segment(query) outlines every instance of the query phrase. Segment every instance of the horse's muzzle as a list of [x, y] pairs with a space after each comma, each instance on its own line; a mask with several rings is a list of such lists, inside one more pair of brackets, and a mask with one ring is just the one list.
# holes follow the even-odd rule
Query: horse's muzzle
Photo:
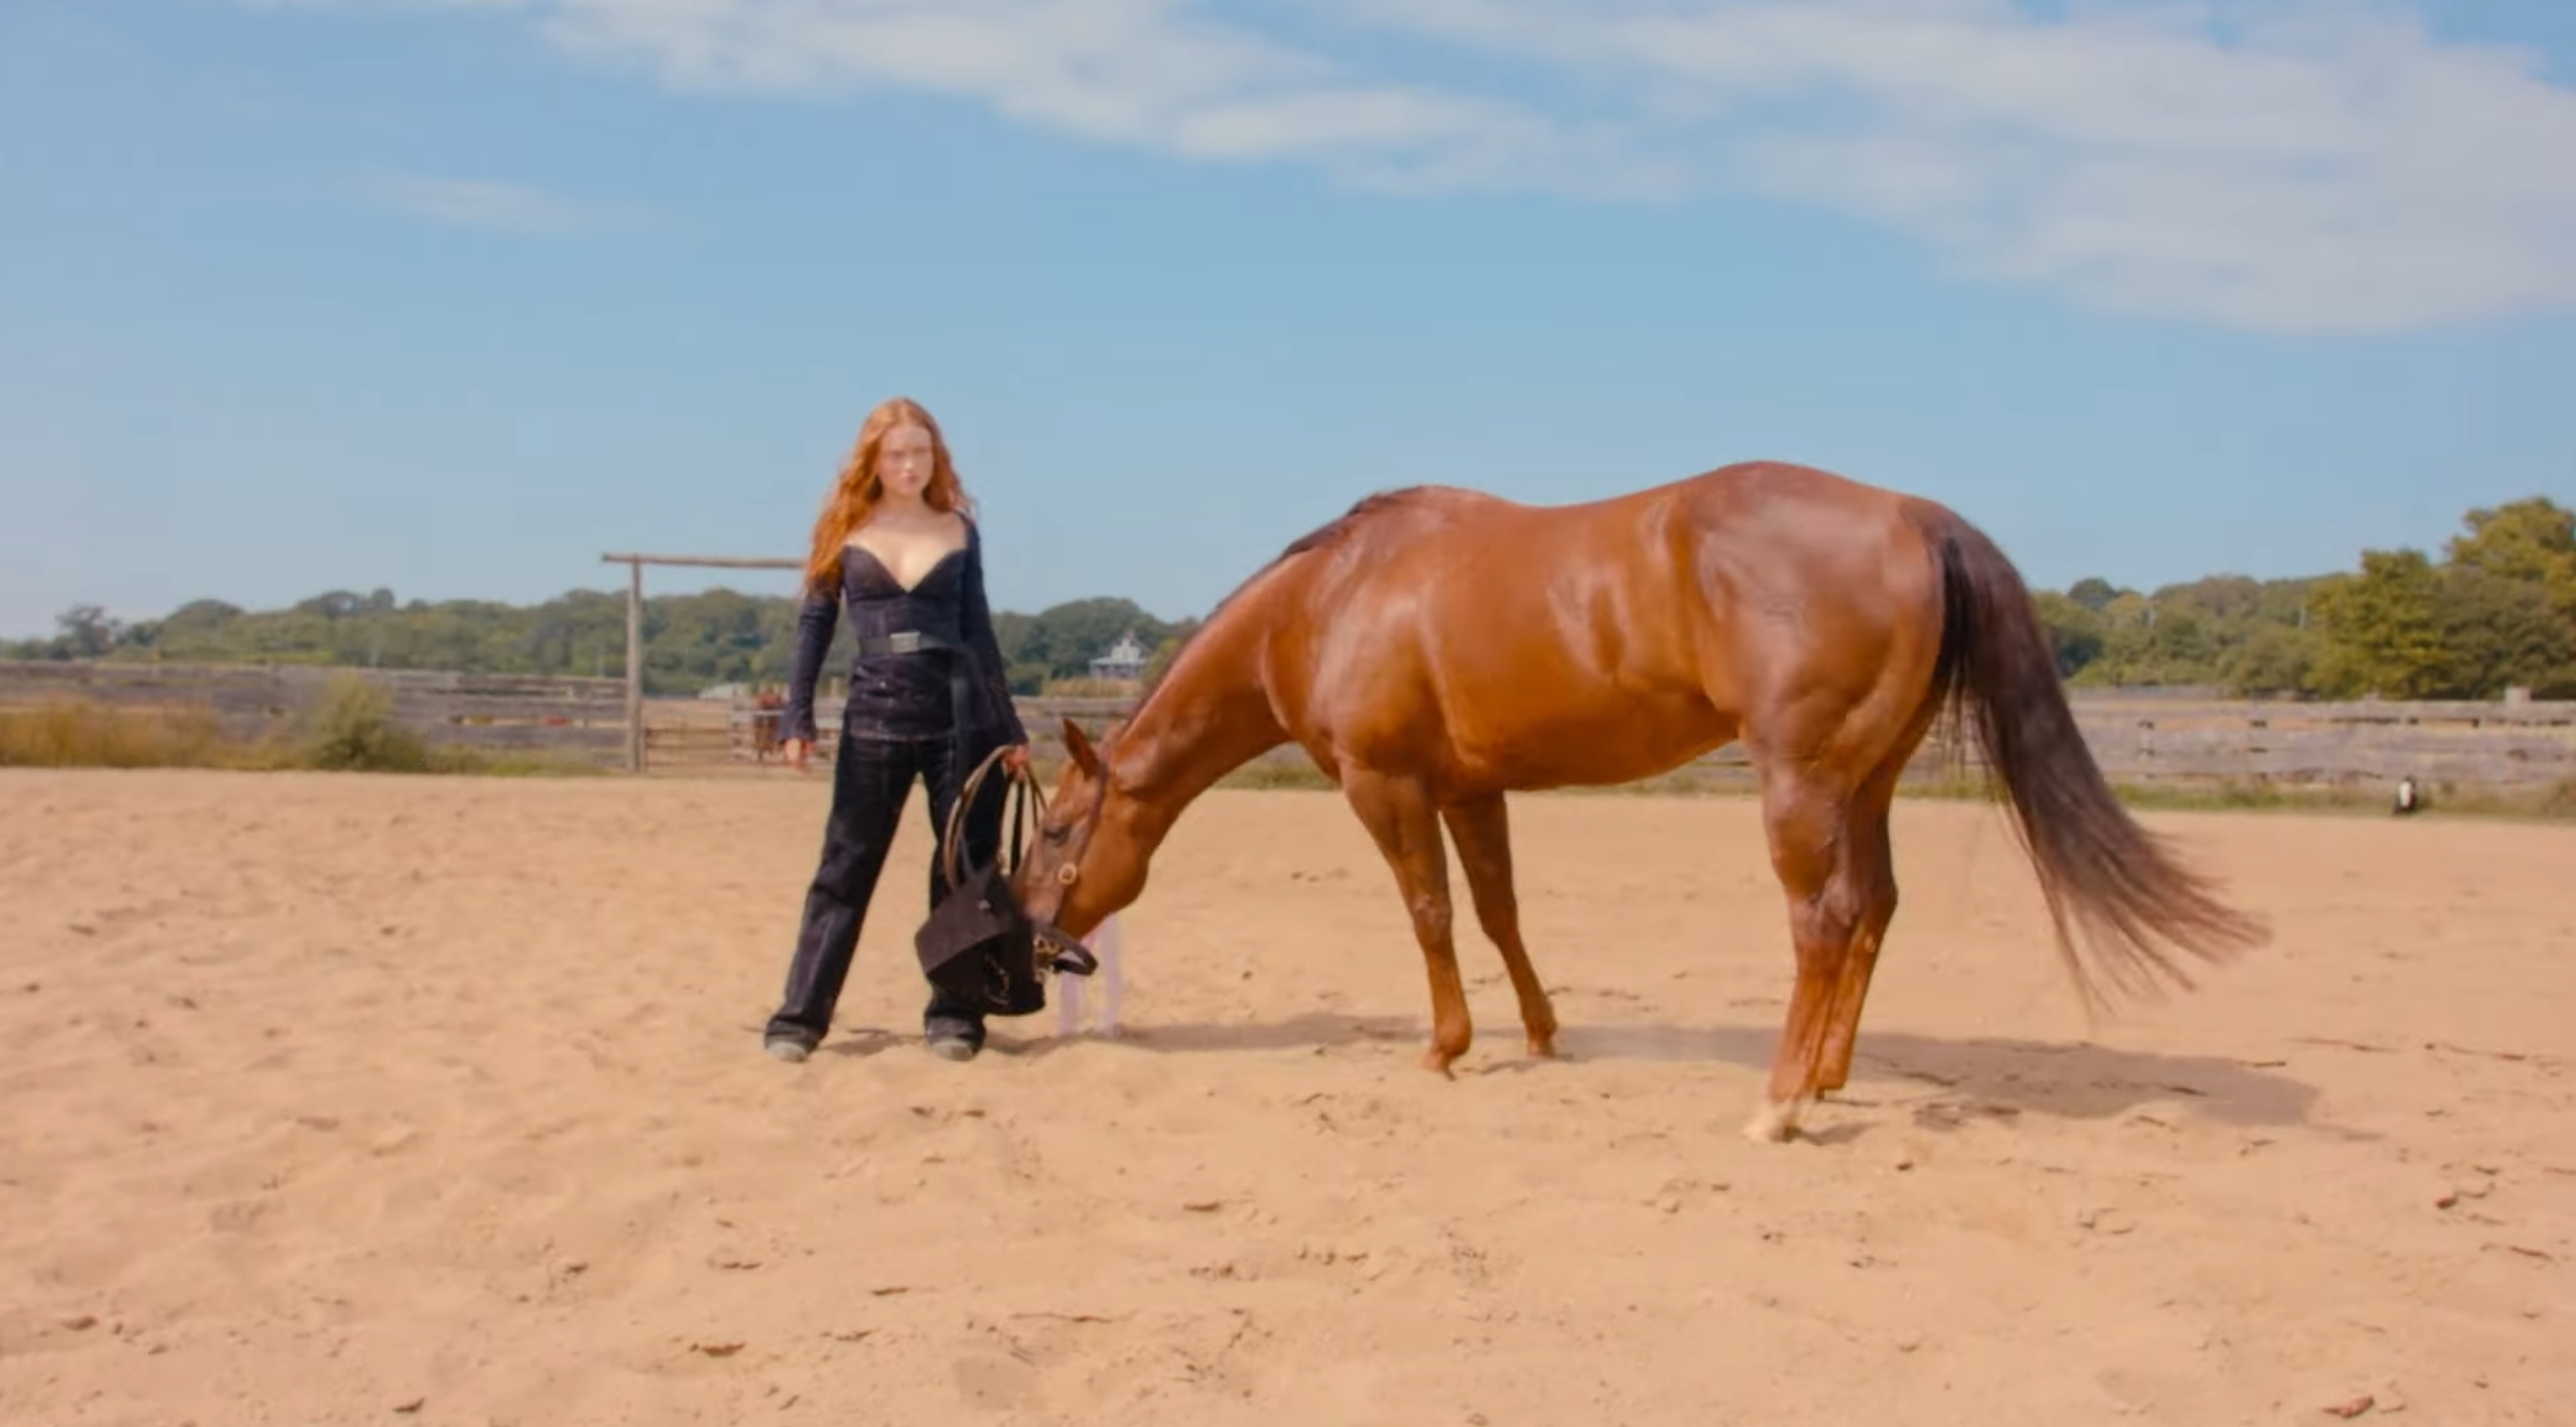
[[1048, 968], [1059, 973], [1089, 976], [1097, 970], [1097, 959], [1086, 945], [1048, 922], [1033, 920], [1030, 928], [1033, 939], [1046, 955]]

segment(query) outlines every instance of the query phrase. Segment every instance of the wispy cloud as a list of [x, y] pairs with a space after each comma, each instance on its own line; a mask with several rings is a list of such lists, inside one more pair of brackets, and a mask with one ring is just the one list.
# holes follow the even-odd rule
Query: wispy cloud
[[1458, 44], [1571, 66], [1643, 87], [1665, 113], [1694, 114], [1719, 144], [1710, 177], [1832, 207], [1925, 238], [1965, 272], [2050, 286], [2097, 306], [2289, 331], [2369, 333], [2576, 303], [2576, 124], [2576, 92], [2547, 83], [2536, 56], [2509, 49], [2437, 44], [2410, 13], [2382, 3], [2079, 4], [2064, 19], [2044, 20], [2008, 0], [1769, 0], [1687, 5], [1621, 0], [1438, 0], [1402, 8], [1404, 27]]
[[364, 178], [361, 188], [370, 200], [386, 208], [442, 224], [494, 232], [553, 236], [586, 234], [631, 226], [650, 217], [648, 210], [632, 205], [572, 198], [540, 188], [502, 181], [381, 172]]
[[[880, 86], [946, 95], [1082, 139], [1207, 161], [1296, 163], [1378, 189], [1518, 191], [1622, 202], [1746, 190], [1843, 213], [1920, 239], [1959, 274], [2047, 288], [2094, 307], [2294, 333], [2378, 333], [2576, 305], [2576, 89], [2552, 83], [2533, 53], [2439, 41], [2394, 0], [2078, 0], [2041, 9], [2011, 0], [1283, 0], [1237, 9], [1182, 0], [294, 0], [301, 5], [442, 5], [519, 11], [564, 51], [688, 89], [825, 96]], [[1445, 76], [1462, 70], [1513, 77], [1474, 88]]]

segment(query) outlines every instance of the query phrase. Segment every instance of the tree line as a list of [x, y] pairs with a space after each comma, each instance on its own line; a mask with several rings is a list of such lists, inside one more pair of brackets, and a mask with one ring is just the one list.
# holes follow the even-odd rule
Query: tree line
[[[2517, 685], [2543, 698], [2576, 697], [2576, 514], [2541, 496], [2470, 511], [2438, 555], [2411, 548], [2364, 551], [2354, 571], [2267, 580], [2225, 574], [2142, 592], [2092, 577], [2033, 595], [2063, 674], [2074, 687], [2200, 686], [2248, 697], [2490, 699]], [[249, 611], [218, 600], [197, 600], [161, 618], [121, 623], [91, 604], [64, 611], [52, 638], [0, 644], [0, 658], [306, 663], [502, 673], [620, 676], [624, 670], [625, 596], [581, 589], [529, 606], [470, 600], [405, 602], [381, 590], [328, 592], [279, 610]], [[688, 695], [721, 683], [783, 683], [794, 646], [796, 600], [723, 591], [648, 597], [643, 611], [644, 681], [650, 695]], [[1161, 620], [1125, 598], [1096, 597], [994, 616], [1014, 690], [1027, 696], [1090, 673], [1090, 663], [1128, 633], [1164, 662], [1197, 619]], [[826, 673], [845, 668], [851, 650], [845, 621]]]
[[2576, 514], [2541, 496], [2471, 511], [2437, 557], [2419, 549], [2365, 550], [2353, 572], [2263, 581], [2217, 575], [2143, 594], [2096, 579], [2033, 594], [2063, 672], [2076, 687], [2208, 686], [2242, 697], [2490, 699], [2517, 685], [2542, 698], [2576, 697]]
[[[622, 677], [625, 668], [626, 596], [579, 589], [530, 606], [478, 600], [400, 601], [390, 590], [325, 592], [283, 609], [252, 611], [215, 599], [196, 600], [161, 618], [120, 623], [95, 605], [79, 605], [58, 616], [55, 637], [0, 644], [0, 659], [154, 660], [173, 663], [284, 663], [517, 674]], [[784, 684], [795, 647], [798, 600], [718, 589], [695, 594], [648, 596], [642, 605], [643, 679], [648, 696], [688, 696], [722, 683]], [[1051, 683], [1088, 677], [1091, 663], [1128, 632], [1149, 652], [1178, 641], [1196, 620], [1166, 621], [1123, 598], [1089, 598], [1062, 603], [1035, 614], [998, 610], [993, 619], [1015, 692], [1035, 695]], [[843, 620], [827, 661], [826, 678], [845, 671], [853, 651], [849, 621]]]

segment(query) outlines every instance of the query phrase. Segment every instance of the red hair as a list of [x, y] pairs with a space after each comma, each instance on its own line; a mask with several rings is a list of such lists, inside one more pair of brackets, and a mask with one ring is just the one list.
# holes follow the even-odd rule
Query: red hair
[[922, 495], [926, 504], [937, 510], [971, 516], [973, 506], [956, 474], [950, 452], [939, 424], [918, 402], [900, 395], [880, 403], [866, 418], [815, 523], [805, 576], [810, 590], [833, 591], [839, 585], [845, 549], [854, 532], [873, 514], [883, 492], [875, 470], [884, 438], [900, 425], [917, 424], [929, 433], [932, 445], [932, 475]]

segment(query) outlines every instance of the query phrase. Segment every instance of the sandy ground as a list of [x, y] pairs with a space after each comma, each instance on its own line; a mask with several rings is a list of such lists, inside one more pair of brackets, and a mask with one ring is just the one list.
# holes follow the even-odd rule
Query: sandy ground
[[1381, 864], [1330, 794], [1216, 793], [1185, 818], [1127, 923], [1129, 1037], [1052, 1042], [1050, 1017], [999, 1025], [993, 1054], [959, 1067], [922, 1053], [910, 950], [927, 844], [917, 806], [832, 1042], [800, 1068], [758, 1054], [824, 809], [824, 780], [588, 782], [18, 771], [0, 787], [0, 1420], [9, 1423], [1001, 1423], [2326, 1423], [2337, 1406], [2421, 1423], [2576, 1422], [2576, 835], [2565, 829], [2371, 818], [2156, 817], [2279, 927], [2276, 945], [2193, 996], [2088, 1032], [2047, 946], [2036, 892], [2003, 825], [1981, 809], [1909, 804], [1897, 832], [1906, 897], [1878, 977], [1853, 1085], [1786, 1147], [1740, 1140], [1788, 988], [1787, 932], [1749, 801], [1529, 798], [1514, 809], [1527, 925], [1567, 1027], [1563, 1062], [1530, 1063], [1491, 948], [1467, 943], [1480, 1041], [1449, 1084], [1416, 1068], [1428, 1016], [1420, 962]]

